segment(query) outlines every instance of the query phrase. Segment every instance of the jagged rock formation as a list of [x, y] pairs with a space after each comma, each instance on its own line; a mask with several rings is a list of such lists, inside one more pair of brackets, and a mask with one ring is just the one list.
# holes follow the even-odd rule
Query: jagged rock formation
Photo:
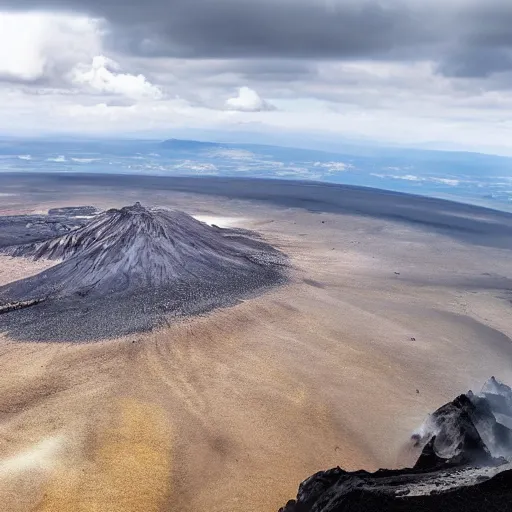
[[[257, 238], [254, 234], [243, 230], [229, 230], [211, 227], [182, 212], [162, 209], [146, 209], [138, 203], [133, 206], [109, 210], [96, 216], [83, 227], [44, 241], [13, 246], [3, 250], [14, 256], [61, 261], [57, 265], [37, 275], [0, 288], [0, 303], [45, 299], [44, 304], [3, 316], [0, 326], [16, 337], [35, 339], [94, 339], [119, 335], [146, 329], [165, 321], [169, 315], [184, 315], [198, 313], [231, 303], [267, 287], [284, 281], [286, 260], [283, 254]], [[30, 331], [28, 321], [37, 322], [37, 331]]]
[[424, 448], [413, 469], [381, 470], [371, 474], [364, 471], [348, 472], [338, 468], [317, 473], [302, 483], [296, 499], [289, 502], [279, 512], [416, 512], [455, 512], [512, 511], [512, 432], [510, 428], [512, 416], [512, 389], [492, 377], [484, 386], [481, 393], [477, 395], [470, 392], [441, 407], [430, 416], [417, 434], [412, 435], [412, 442]]
[[66, 207], [49, 210], [47, 215], [42, 214], [26, 215], [0, 216], [0, 253], [4, 253], [14, 246], [47, 240], [47, 239], [59, 236], [84, 226], [96, 215], [101, 211], [92, 206], [80, 206], [78, 207]]
[[[478, 395], [470, 391], [438, 409], [428, 418], [418, 433], [413, 436], [414, 441], [421, 446], [430, 443], [433, 455], [438, 458], [439, 462], [461, 465], [467, 463], [482, 465], [488, 464], [491, 460], [501, 458], [512, 459], [512, 389], [492, 377], [484, 386]], [[424, 454], [418, 460], [417, 465], [421, 465]]]
[[48, 216], [64, 216], [78, 218], [90, 218], [100, 213], [100, 210], [93, 206], [77, 206], [75, 207], [67, 207], [55, 208], [48, 210]]

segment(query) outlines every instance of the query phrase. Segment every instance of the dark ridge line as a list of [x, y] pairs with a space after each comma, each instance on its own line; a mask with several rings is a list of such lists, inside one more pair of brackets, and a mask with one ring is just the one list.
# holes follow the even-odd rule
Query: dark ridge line
[[[314, 180], [289, 179], [261, 177], [227, 176], [211, 176], [183, 175], [178, 176], [144, 175], [127, 172], [108, 173], [76, 172], [71, 173], [63, 171], [45, 172], [10, 171], [1, 173], [2, 176], [13, 177], [42, 178], [58, 178], [62, 181], [70, 181], [75, 179], [86, 178], [99, 179], [97, 178], [111, 179], [113, 185], [127, 187], [124, 183], [117, 178], [121, 177], [142, 180], [168, 181], [225, 182], [253, 182], [291, 186], [297, 185], [309, 188], [318, 187], [336, 188], [347, 191], [356, 191], [421, 200], [423, 201], [450, 205], [471, 210], [487, 211], [488, 213], [508, 217], [512, 222], [512, 213], [504, 210], [457, 200], [398, 191], [367, 186], [327, 182]], [[209, 195], [230, 196], [220, 190]], [[329, 205], [329, 202], [317, 201], [306, 199], [311, 202], [323, 203]], [[155, 184], [154, 189], [160, 186]], [[197, 193], [208, 193], [202, 191]]]

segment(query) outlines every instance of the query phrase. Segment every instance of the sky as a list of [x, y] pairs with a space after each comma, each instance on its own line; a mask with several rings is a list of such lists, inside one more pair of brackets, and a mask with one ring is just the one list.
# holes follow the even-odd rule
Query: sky
[[506, 0], [146, 0], [0, 0], [0, 135], [8, 136], [70, 135], [171, 137], [186, 133], [213, 133], [227, 141], [243, 132], [268, 140], [286, 133], [305, 143], [310, 139], [348, 140], [434, 149], [455, 149], [510, 155], [512, 151], [512, 1]]

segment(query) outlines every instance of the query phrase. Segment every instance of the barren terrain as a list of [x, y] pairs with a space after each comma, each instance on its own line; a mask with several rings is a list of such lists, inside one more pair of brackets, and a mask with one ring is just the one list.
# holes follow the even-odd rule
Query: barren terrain
[[[28, 186], [13, 181], [0, 200], [0, 213], [39, 212], [55, 207], [88, 204], [101, 208], [117, 207], [137, 201], [151, 205], [171, 206], [214, 223], [252, 229], [290, 257], [294, 269], [292, 283], [231, 307], [177, 322], [156, 331], [120, 339], [83, 344], [17, 342], [3, 335], [0, 344], [0, 501], [8, 511], [88, 511], [272, 512], [294, 495], [299, 482], [316, 471], [339, 465], [346, 469], [373, 468], [406, 465], [411, 459], [402, 447], [427, 413], [472, 387], [477, 388], [492, 375], [512, 382], [512, 324], [510, 320], [512, 271], [508, 233], [496, 244], [477, 234], [471, 239], [385, 216], [316, 211], [307, 208], [211, 194], [129, 187], [112, 190], [103, 184], [66, 188], [65, 195], [53, 183]], [[31, 275], [52, 264], [4, 257], [0, 257], [0, 285]], [[472, 215], [494, 223], [492, 211], [474, 209]]]

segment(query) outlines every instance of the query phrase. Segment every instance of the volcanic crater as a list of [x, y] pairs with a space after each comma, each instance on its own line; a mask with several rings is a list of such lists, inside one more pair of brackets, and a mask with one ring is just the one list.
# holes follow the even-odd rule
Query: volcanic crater
[[[218, 307], [228, 306], [287, 280], [288, 261], [284, 254], [263, 241], [255, 232], [239, 229], [225, 229], [205, 224], [184, 212], [160, 208], [147, 208], [138, 204], [97, 213], [84, 225], [55, 236], [43, 238], [47, 231], [43, 230], [38, 240], [28, 243], [3, 246], [0, 239], [0, 252], [16, 257], [59, 261], [56, 265], [34, 276], [10, 283], [0, 288], [0, 329], [13, 338], [37, 341], [87, 341], [118, 336], [148, 330], [167, 322], [170, 318], [203, 313]], [[31, 223], [17, 222], [21, 229]], [[24, 239], [21, 232], [15, 239]]]

